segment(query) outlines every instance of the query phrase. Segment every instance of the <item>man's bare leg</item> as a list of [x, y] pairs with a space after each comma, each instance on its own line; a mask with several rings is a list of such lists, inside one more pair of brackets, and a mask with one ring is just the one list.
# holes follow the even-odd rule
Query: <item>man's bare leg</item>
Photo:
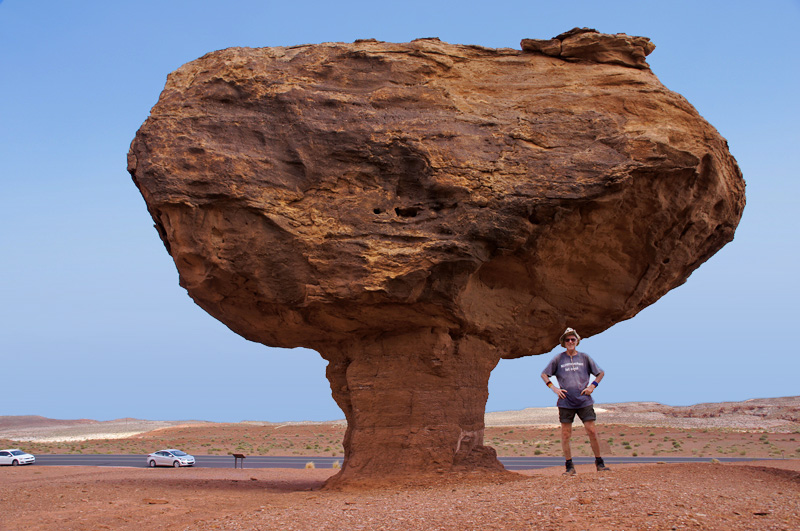
[[594, 421], [585, 421], [584, 426], [589, 437], [591, 446], [595, 457], [595, 463], [598, 471], [605, 471], [609, 470], [605, 465], [600, 452], [600, 448], [596, 426]]
[[590, 442], [591, 447], [596, 458], [601, 457], [600, 448], [596, 426], [594, 421], [585, 421], [584, 426], [588, 435]]
[[561, 443], [564, 456], [566, 460], [571, 460], [571, 451], [570, 442], [572, 431], [572, 424], [562, 423], [561, 426]]

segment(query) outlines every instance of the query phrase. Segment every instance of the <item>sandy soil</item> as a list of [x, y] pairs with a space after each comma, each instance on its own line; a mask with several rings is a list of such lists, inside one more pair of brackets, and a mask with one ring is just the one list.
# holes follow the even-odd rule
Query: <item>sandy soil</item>
[[[315, 530], [558, 529], [748, 529], [800, 529], [800, 397], [766, 403], [704, 404], [683, 409], [655, 404], [613, 404], [599, 406], [600, 431], [604, 455], [683, 455], [791, 458], [740, 464], [683, 464], [615, 465], [611, 472], [599, 474], [589, 466], [578, 466], [578, 476], [564, 478], [561, 467], [495, 475], [471, 474], [342, 491], [320, 490], [333, 469], [150, 469], [94, 467], [0, 467], [0, 531], [41, 530]], [[259, 422], [228, 424], [203, 423], [137, 424], [137, 435], [115, 438], [106, 435], [123, 432], [96, 421], [54, 421], [35, 416], [29, 426], [20, 417], [0, 417], [0, 447], [20, 447], [33, 453], [146, 453], [162, 447], [179, 447], [197, 455], [237, 453], [271, 455], [341, 455], [342, 422], [274, 424]], [[560, 432], [552, 423], [552, 411], [546, 408], [487, 415], [486, 441], [502, 455], [560, 455]], [[590, 455], [584, 431], [576, 425], [573, 454]], [[132, 426], [133, 418], [112, 423]], [[11, 439], [12, 434], [29, 440]]]
[[[31, 417], [0, 417], [0, 448], [19, 447], [31, 453], [101, 453], [146, 454], [161, 448], [176, 447], [195, 455], [227, 455], [233, 453], [252, 455], [268, 455], [343, 456], [341, 443], [346, 426], [343, 421], [278, 423], [260, 422], [231, 423], [146, 421], [131, 419], [103, 422], [83, 420], [68, 421]], [[800, 458], [800, 396], [730, 403], [702, 404], [689, 407], [675, 407], [652, 403], [598, 404], [596, 408], [603, 452], [607, 456], [663, 456]], [[497, 450], [499, 456], [561, 456], [560, 437], [555, 408], [532, 408], [519, 411], [487, 413], [485, 441]], [[577, 421], [573, 448], [577, 455], [589, 455], [588, 439]]]
[[[27, 442], [0, 439], [0, 448], [19, 448], [34, 454], [146, 454], [164, 448], [180, 448], [194, 455], [228, 455], [234, 453], [249, 455], [343, 456], [342, 439], [345, 427], [336, 425], [278, 427], [237, 424], [211, 424], [207, 425], [187, 425], [157, 430], [127, 438], [53, 442]], [[670, 456], [766, 458], [800, 458], [800, 425], [795, 432], [774, 432], [763, 429], [746, 430], [727, 428], [693, 429], [599, 424], [602, 453], [607, 456]], [[485, 429], [485, 441], [501, 456], [561, 456], [560, 428], [528, 426], [496, 426]], [[588, 439], [581, 425], [576, 422], [572, 446], [575, 455], [591, 455]]]

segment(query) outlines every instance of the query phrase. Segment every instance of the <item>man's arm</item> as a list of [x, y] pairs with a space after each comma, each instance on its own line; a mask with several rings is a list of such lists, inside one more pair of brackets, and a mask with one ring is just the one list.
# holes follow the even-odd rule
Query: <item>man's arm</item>
[[583, 395], [591, 395], [594, 390], [595, 390], [597, 386], [602, 380], [604, 376], [604, 371], [600, 371], [596, 376], [593, 382], [588, 385], [581, 393]]
[[565, 398], [567, 391], [559, 388], [553, 384], [549, 377], [546, 373], [542, 373], [541, 376], [542, 379], [550, 389], [554, 391], [560, 398]]

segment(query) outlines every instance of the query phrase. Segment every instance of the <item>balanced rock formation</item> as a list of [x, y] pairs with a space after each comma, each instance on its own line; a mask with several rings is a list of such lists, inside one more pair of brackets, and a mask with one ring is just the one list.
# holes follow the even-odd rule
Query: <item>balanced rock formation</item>
[[523, 41], [524, 51], [449, 44], [431, 38], [400, 44], [371, 40], [278, 48], [233, 48], [207, 54], [170, 74], [164, 91], [132, 143], [127, 166], [179, 271], [180, 282], [197, 304], [243, 337], [270, 346], [315, 348], [329, 363], [327, 371], [333, 396], [346, 415], [345, 464], [334, 482], [398, 474], [417, 474], [480, 467], [500, 469], [493, 450], [482, 443], [489, 374], [500, 359], [548, 353], [568, 324], [588, 337], [632, 316], [676, 286], [733, 237], [744, 206], [744, 181], [725, 141], [683, 97], [664, 88], [643, 60], [653, 47], [646, 38], [574, 30], [551, 41]]

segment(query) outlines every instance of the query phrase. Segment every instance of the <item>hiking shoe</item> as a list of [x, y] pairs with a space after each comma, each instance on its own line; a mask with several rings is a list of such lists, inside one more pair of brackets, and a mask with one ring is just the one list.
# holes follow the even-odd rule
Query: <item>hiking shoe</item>
[[563, 475], [568, 476], [572, 476], [576, 475], [576, 470], [574, 467], [570, 467], [566, 469], [566, 470], [563, 474]]
[[611, 469], [606, 466], [602, 463], [596, 465], [597, 471], [600, 472], [610, 471]]

